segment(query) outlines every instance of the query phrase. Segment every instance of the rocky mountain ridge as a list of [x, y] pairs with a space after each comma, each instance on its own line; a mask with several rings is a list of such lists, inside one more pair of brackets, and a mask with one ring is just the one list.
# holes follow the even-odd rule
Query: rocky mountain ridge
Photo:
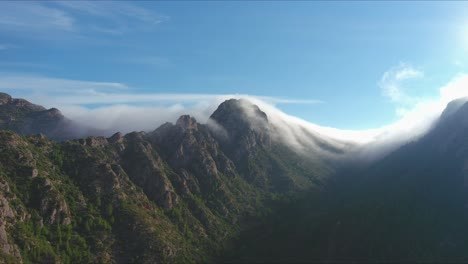
[[[408, 143], [385, 157], [366, 166], [341, 165], [318, 152], [324, 150], [338, 154], [344, 151], [312, 134], [318, 148], [309, 148], [306, 156], [273, 137], [277, 131], [263, 111], [247, 101], [231, 99], [221, 104], [204, 125], [187, 115], [182, 116], [174, 123], [166, 123], [150, 132], [116, 133], [110, 137], [95, 136], [64, 141], [53, 141], [43, 134], [27, 135], [16, 126], [9, 126], [10, 131], [0, 130], [0, 262], [27, 263], [101, 263], [248, 262], [351, 262], [362, 261], [385, 262], [467, 262], [468, 256], [464, 250], [467, 246], [468, 196], [468, 148], [465, 142], [468, 131], [468, 103], [462, 99], [452, 102], [427, 134], [416, 141]], [[0, 110], [20, 120], [52, 111], [2, 95]]]
[[[124, 135], [117, 133], [110, 137], [91, 137], [60, 142], [53, 141], [42, 135], [23, 136], [12, 132], [0, 131], [0, 180], [5, 186], [0, 194], [4, 211], [0, 233], [0, 256], [5, 261], [42, 263], [48, 262], [67, 263], [71, 261], [90, 262], [143, 263], [166, 262], [200, 262], [213, 261], [216, 256], [222, 253], [243, 227], [259, 216], [268, 212], [268, 202], [301, 191], [314, 189], [319, 191], [333, 168], [316, 157], [305, 157], [276, 142], [270, 141], [268, 133], [268, 117], [257, 107], [245, 101], [227, 100], [215, 111], [209, 124], [201, 124], [189, 116], [181, 116], [175, 124], [167, 123], [149, 133], [135, 132]], [[22, 116], [27, 119], [37, 112], [41, 115], [49, 111], [34, 107]], [[8, 110], [19, 105], [12, 104], [12, 99], [2, 99]], [[244, 113], [244, 109], [252, 109], [253, 117]]]
[[58, 139], [64, 139], [69, 137], [71, 126], [71, 122], [65, 118], [59, 110], [55, 108], [47, 109], [42, 106], [33, 104], [26, 100], [13, 98], [9, 95], [4, 93], [0, 93], [0, 130], [11, 130], [21, 134], [36, 134], [41, 133], [46, 135], [51, 138]]
[[227, 260], [237, 262], [287, 262], [291, 260], [298, 260], [306, 262], [340, 262], [449, 263], [464, 263], [468, 261], [468, 255], [465, 249], [468, 245], [468, 229], [466, 225], [468, 218], [468, 147], [467, 143], [468, 131], [468, 104], [465, 98], [450, 103], [429, 132], [418, 140], [408, 143], [381, 159], [365, 167], [349, 167], [332, 176], [323, 195], [309, 194], [304, 198], [290, 203], [286, 203], [261, 225], [245, 234], [242, 241], [246, 242]]

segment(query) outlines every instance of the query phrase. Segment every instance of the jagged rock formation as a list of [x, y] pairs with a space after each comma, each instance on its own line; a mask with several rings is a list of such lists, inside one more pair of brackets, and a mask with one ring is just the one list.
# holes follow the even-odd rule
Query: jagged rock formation
[[[214, 112], [208, 125], [199, 123], [191, 116], [181, 116], [175, 124], [167, 123], [149, 133], [135, 132], [124, 135], [117, 133], [110, 137], [90, 137], [57, 143], [42, 135], [21, 136], [12, 132], [0, 131], [0, 179], [7, 187], [0, 189], [0, 199], [3, 203], [0, 232], [0, 257], [6, 260], [41, 262], [89, 262], [146, 263], [163, 262], [212, 261], [250, 220], [268, 211], [267, 201], [302, 190], [319, 189], [333, 168], [314, 157], [305, 157], [270, 139], [268, 117], [258, 107], [242, 100], [227, 100]], [[5, 122], [3, 127], [27, 134], [50, 126], [55, 128], [63, 119], [57, 110], [48, 110], [2, 95], [3, 116], [14, 116], [20, 123]], [[20, 104], [27, 109], [20, 118], [9, 111]]]
[[41, 106], [33, 104], [23, 99], [14, 99], [9, 95], [4, 93], [0, 93], [0, 130], [9, 130], [14, 131], [20, 134], [36, 134], [41, 133], [46, 135], [51, 138], [58, 139], [65, 139], [70, 137], [71, 129], [71, 122], [65, 118], [59, 110], [55, 108], [47, 109]]
[[[311, 150], [306, 155], [299, 154], [273, 136], [277, 128], [271, 125], [267, 115], [256, 106], [244, 100], [229, 100], [221, 104], [206, 124], [200, 124], [191, 116], [182, 116], [174, 123], [167, 123], [151, 132], [116, 133], [110, 137], [90, 137], [59, 142], [50, 140], [48, 136], [60, 137], [63, 116], [55, 109], [47, 109], [0, 93], [0, 129], [17, 131], [0, 131], [0, 262], [27, 263], [151, 263], [214, 262], [220, 259], [237, 262], [288, 262], [294, 261], [318, 262], [467, 262], [468, 212], [468, 148], [466, 143], [468, 106], [464, 99], [451, 102], [429, 133], [417, 141], [406, 145], [382, 159], [366, 167], [345, 167], [335, 176], [336, 164]], [[315, 135], [309, 135], [318, 147], [331, 153], [343, 153], [342, 149]], [[23, 136], [37, 131], [45, 134]]]

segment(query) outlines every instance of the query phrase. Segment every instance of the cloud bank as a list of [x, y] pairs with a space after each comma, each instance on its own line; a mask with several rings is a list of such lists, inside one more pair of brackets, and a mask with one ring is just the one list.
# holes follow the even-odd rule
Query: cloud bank
[[[259, 106], [266, 114], [277, 131], [276, 135], [279, 140], [302, 152], [326, 146], [336, 150], [345, 149], [355, 157], [366, 159], [375, 159], [404, 144], [423, 135], [431, 126], [451, 100], [468, 96], [468, 75], [462, 74], [455, 77], [447, 84], [439, 89], [438, 97], [430, 99], [410, 98], [411, 104], [405, 102], [407, 108], [398, 121], [388, 125], [368, 130], [344, 130], [317, 125], [287, 114], [281, 111], [277, 106], [283, 104], [312, 104], [323, 103], [318, 100], [309, 100], [235, 94], [139, 94], [125, 84], [110, 82], [97, 82], [51, 78], [43, 76], [0, 74], [0, 89], [17, 97], [21, 97], [48, 107], [57, 107], [70, 119], [81, 125], [90, 127], [108, 136], [118, 131], [125, 133], [133, 131], [151, 131], [166, 122], [174, 122], [180, 115], [187, 114], [194, 116], [200, 123], [206, 123], [209, 117], [219, 104], [230, 98], [241, 98], [246, 99]], [[400, 68], [384, 74], [380, 83], [389, 83], [395, 86], [399, 81], [421, 77], [423, 73], [410, 68]]]

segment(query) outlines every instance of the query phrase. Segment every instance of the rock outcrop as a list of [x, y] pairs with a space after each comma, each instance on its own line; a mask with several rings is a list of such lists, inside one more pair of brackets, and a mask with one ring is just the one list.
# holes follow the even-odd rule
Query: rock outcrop
[[[109, 262], [124, 263], [185, 262], [189, 261], [206, 262], [212, 260], [241, 227], [241, 223], [260, 214], [263, 202], [273, 195], [281, 195], [313, 186], [321, 175], [301, 173], [308, 166], [322, 166], [312, 162], [306, 162], [297, 154], [270, 140], [268, 117], [258, 107], [244, 100], [227, 100], [213, 113], [210, 124], [200, 124], [192, 116], [182, 115], [174, 124], [167, 123], [149, 133], [133, 132], [126, 135], [116, 133], [110, 137], [95, 136], [60, 142], [52, 141], [47, 138], [61, 133], [60, 125], [64, 118], [57, 109], [44, 109], [23, 100], [15, 99], [0, 93], [0, 128], [13, 130], [24, 134], [41, 132], [34, 136], [23, 136], [12, 132], [0, 131], [0, 180], [13, 185], [11, 194], [0, 194], [1, 223], [10, 223], [0, 227], [0, 247], [6, 258], [22, 259], [26, 262]], [[17, 109], [22, 111], [23, 115], [14, 114]], [[16, 197], [14, 204], [7, 196]], [[214, 123], [220, 130], [214, 129]]]
[[62, 140], [72, 137], [73, 131], [71, 122], [65, 118], [59, 110], [55, 108], [47, 109], [42, 106], [33, 104], [23, 99], [16, 99], [7, 94], [1, 93], [0, 96], [0, 129], [14, 131], [20, 134], [36, 134], [41, 133], [55, 139]]

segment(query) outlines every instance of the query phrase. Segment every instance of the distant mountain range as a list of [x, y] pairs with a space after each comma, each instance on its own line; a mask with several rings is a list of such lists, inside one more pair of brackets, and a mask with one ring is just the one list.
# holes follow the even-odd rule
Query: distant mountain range
[[48, 109], [0, 93], [0, 258], [5, 262], [44, 263], [78, 263], [101, 262], [109, 263], [206, 262], [322, 262], [331, 261], [398, 262], [468, 261], [467, 218], [468, 146], [465, 142], [468, 135], [468, 105], [464, 100], [452, 102], [431, 130], [419, 140], [409, 143], [372, 164], [350, 164], [332, 154], [347, 153], [346, 144], [333, 144], [329, 139], [311, 134], [316, 146], [299, 152], [278, 137], [278, 127], [273, 126], [265, 112], [248, 101], [232, 99], [220, 104], [206, 124], [200, 124], [192, 116], [182, 116], [174, 123], [166, 123], [151, 132], [116, 133], [110, 137], [88, 137], [75, 140], [77, 127], [56, 109]]

